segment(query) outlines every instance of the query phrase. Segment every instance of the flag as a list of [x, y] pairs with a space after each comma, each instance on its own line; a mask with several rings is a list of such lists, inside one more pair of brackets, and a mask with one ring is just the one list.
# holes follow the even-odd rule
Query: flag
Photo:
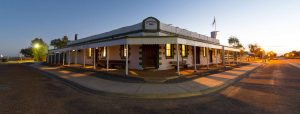
[[216, 24], [216, 20], [214, 16], [214, 19], [212, 23], [212, 26], [215, 26]]

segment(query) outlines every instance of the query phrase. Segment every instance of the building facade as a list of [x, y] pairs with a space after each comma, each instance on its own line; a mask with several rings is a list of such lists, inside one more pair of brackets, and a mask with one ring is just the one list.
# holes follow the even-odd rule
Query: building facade
[[124, 27], [100, 34], [77, 40], [77, 34], [74, 41], [69, 42], [65, 48], [50, 50], [47, 59], [47, 63], [52, 64], [60, 64], [65, 65], [80, 64], [84, 67], [89, 64], [95, 68], [122, 68], [126, 69], [125, 75], [128, 75], [128, 69], [134, 69], [143, 70], [148, 69], [167, 70], [176, 68], [179, 72], [180, 68], [194, 67], [196, 71], [198, 65], [199, 66], [203, 65], [208, 66], [212, 64], [225, 64], [227, 58], [232, 58], [232, 62], [237, 62], [240, 50], [220, 45], [219, 41], [217, 38], [217, 31], [211, 32], [211, 37], [206, 36], [170, 25], [162, 23], [157, 19], [153, 17], [149, 17], [137, 24]]

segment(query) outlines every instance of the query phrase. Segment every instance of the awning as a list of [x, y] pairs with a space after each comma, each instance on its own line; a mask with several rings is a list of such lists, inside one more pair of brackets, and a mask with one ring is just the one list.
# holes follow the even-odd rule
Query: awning
[[[67, 51], [84, 49], [88, 48], [92, 48], [108, 46], [121, 45], [127, 44], [132, 45], [153, 44], [181, 44], [195, 46], [202, 47], [206, 47], [216, 49], [222, 49], [222, 46], [220, 45], [211, 44], [198, 41], [191, 40], [182, 38], [174, 37], [140, 37], [142, 38], [136, 37], [138, 38], [129, 38], [117, 39], [106, 41], [88, 44], [84, 44], [82, 45], [69, 47], [60, 49], [50, 50], [49, 49], [49, 53], [65, 52]], [[223, 48], [226, 50], [234, 51], [238, 51], [240, 50], [232, 48], [226, 47]]]

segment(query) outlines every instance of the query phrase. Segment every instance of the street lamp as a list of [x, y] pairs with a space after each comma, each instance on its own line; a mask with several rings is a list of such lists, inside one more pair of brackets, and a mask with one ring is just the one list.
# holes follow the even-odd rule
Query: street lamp
[[36, 57], [37, 55], [37, 61], [39, 61], [39, 57], [38, 50], [40, 47], [39, 43], [35, 43], [33, 46], [36, 50], [36, 55], [37, 53]]
[[34, 43], [34, 48], [38, 49], [40, 46], [37, 42], [35, 45]]

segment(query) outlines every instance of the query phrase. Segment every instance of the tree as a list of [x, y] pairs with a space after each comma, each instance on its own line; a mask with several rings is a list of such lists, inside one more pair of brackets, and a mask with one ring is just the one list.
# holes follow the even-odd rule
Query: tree
[[50, 45], [54, 47], [56, 49], [62, 48], [66, 46], [69, 41], [67, 36], [62, 37], [64, 38], [58, 38], [51, 41]]
[[238, 38], [234, 36], [230, 36], [228, 40], [229, 45], [234, 48], [240, 49], [240, 56], [243, 56], [244, 54], [244, 49], [245, 49], [241, 43], [240, 42]]
[[240, 42], [238, 38], [234, 36], [230, 36], [228, 40], [229, 45], [235, 48], [240, 49], [245, 48], [243, 46]]
[[273, 59], [276, 58], [277, 54], [275, 52], [271, 51], [270, 51], [266, 53], [268, 54], [267, 55], [269, 59]]
[[33, 57], [33, 54], [32, 47], [27, 47], [29, 48], [24, 48], [20, 50], [20, 52], [23, 56], [28, 57]]
[[259, 55], [261, 49], [259, 45], [255, 44], [250, 44], [248, 45], [250, 52], [254, 54], [254, 60], [255, 58], [255, 57]]
[[48, 52], [48, 45], [44, 42], [42, 38], [36, 38], [32, 40], [31, 43], [32, 50], [34, 59], [36, 61], [44, 61], [46, 58], [46, 56]]

